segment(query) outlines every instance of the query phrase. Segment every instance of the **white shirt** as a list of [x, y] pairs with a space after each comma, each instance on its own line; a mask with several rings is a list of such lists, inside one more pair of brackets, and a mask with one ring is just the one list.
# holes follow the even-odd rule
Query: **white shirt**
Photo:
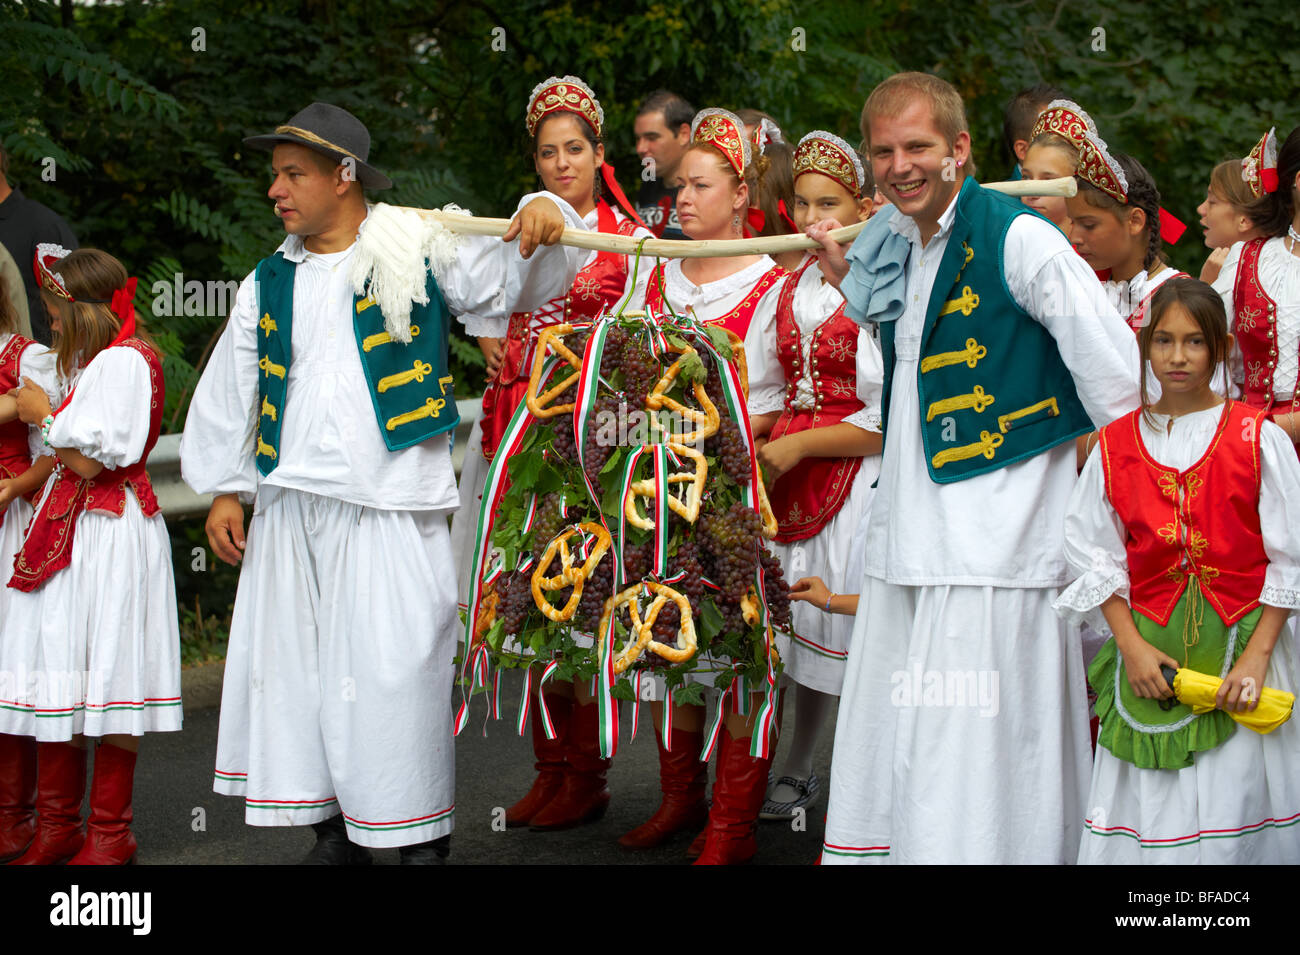
[[[349, 267], [356, 244], [338, 253], [308, 253], [300, 237], [290, 235], [279, 247], [287, 259], [296, 263], [292, 349], [276, 468], [265, 478], [256, 470], [254, 444], [258, 414], [257, 299], [253, 273], [243, 281], [226, 327], [195, 392], [181, 444], [182, 476], [198, 493], [239, 493], [246, 502], [261, 485], [296, 489], [370, 507], [395, 510], [451, 510], [459, 506], [447, 432], [400, 451], [388, 451], [379, 429], [355, 340]], [[435, 276], [450, 311], [495, 321], [515, 310], [531, 309], [568, 289], [587, 250], [555, 246], [538, 248], [529, 260], [520, 258], [517, 243], [508, 245], [495, 238], [463, 236], [454, 261]], [[582, 220], [565, 201], [546, 192], [523, 197], [519, 207], [541, 194], [556, 202], [571, 228], [583, 228]]]
[[[55, 353], [38, 343], [33, 343], [25, 348], [19, 357], [18, 368], [19, 379], [18, 386], [22, 386], [22, 378], [29, 378], [46, 392], [52, 408], [58, 409], [66, 392], [57, 374]], [[55, 454], [54, 449], [46, 444], [39, 428], [29, 427], [28, 432], [28, 444], [30, 456], [33, 461], [39, 456]], [[6, 348], [13, 337], [12, 333], [0, 334], [0, 353]]]
[[[764, 254], [758, 261], [723, 278], [697, 286], [683, 275], [681, 259], [670, 260], [665, 264], [662, 294], [674, 311], [680, 314], [692, 312], [700, 322], [708, 322], [723, 317], [740, 302], [765, 273], [776, 266], [774, 260]], [[743, 342], [750, 381], [762, 379], [764, 370], [755, 367], [755, 361], [762, 361], [764, 330], [773, 326], [777, 299], [781, 285], [779, 280], [767, 289], [757, 303]], [[641, 300], [634, 299], [631, 308], [644, 307], [644, 288]]]
[[151, 378], [148, 361], [132, 348], [116, 347], [101, 350], [79, 374], [72, 376], [75, 388], [67, 405], [55, 418], [49, 432], [50, 443], [53, 447], [71, 448], [109, 469], [126, 467], [141, 460], [150, 431], [152, 397]]
[[[937, 485], [928, 474], [922, 438], [917, 379], [925, 312], [955, 217], [956, 196], [939, 221], [939, 231], [923, 249], [915, 222], [894, 209], [890, 225], [912, 243], [906, 270], [905, 308], [895, 331], [896, 356], [881, 476], [867, 526], [866, 573], [890, 583], [917, 586], [952, 585], [1043, 588], [1061, 586], [1069, 577], [1062, 551], [1062, 529], [1067, 501], [1076, 478], [1075, 446], [1072, 440], [1024, 461], [954, 483]], [[1017, 216], [1006, 233], [1003, 252], [1007, 286], [1014, 300], [1053, 335], [1085, 410], [1099, 427], [1138, 406], [1138, 354], [1134, 334], [1110, 304], [1095, 274], [1052, 224], [1030, 215]]]
[[[654, 267], [654, 259], [643, 256], [638, 266], [634, 266], [635, 256], [627, 255], [627, 274], [623, 295], [627, 296], [631, 290], [630, 302], [638, 303], [636, 307], [641, 307], [645, 297], [645, 288]], [[507, 335], [509, 324], [509, 312], [502, 318], [488, 319], [478, 316], [461, 316], [468, 334], [474, 337], [486, 337], [503, 338]], [[562, 315], [565, 298], [571, 289], [566, 287], [559, 296], [548, 303], [557, 316]], [[598, 209], [594, 208], [582, 219], [587, 230], [596, 231], [598, 226]], [[631, 235], [632, 239], [655, 238], [652, 232], [637, 225]], [[599, 253], [591, 249], [582, 261], [579, 271], [588, 267], [595, 261]], [[621, 224], [627, 218], [620, 209], [614, 208], [615, 218]], [[526, 200], [546, 193], [530, 194]]]

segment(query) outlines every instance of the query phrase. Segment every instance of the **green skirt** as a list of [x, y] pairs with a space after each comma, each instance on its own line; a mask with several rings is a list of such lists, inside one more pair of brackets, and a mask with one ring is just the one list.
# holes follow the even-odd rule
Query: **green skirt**
[[[1121, 654], [1112, 636], [1102, 647], [1088, 669], [1088, 677], [1096, 695], [1095, 711], [1100, 721], [1098, 743], [1118, 758], [1145, 769], [1181, 769], [1192, 765], [1194, 752], [1209, 750], [1223, 743], [1236, 730], [1236, 723], [1221, 709], [1196, 716], [1188, 706], [1177, 702], [1169, 709], [1162, 709], [1158, 700], [1138, 697], [1129, 684]], [[1133, 610], [1133, 619], [1143, 639], [1194, 671], [1225, 677], [1248, 642], [1262, 616], [1262, 607], [1257, 607], [1231, 627], [1225, 625], [1212, 606], [1197, 592], [1193, 597], [1195, 583], [1191, 583], [1176, 606], [1165, 628]], [[1196, 643], [1185, 649], [1183, 639], [1185, 619], [1193, 598], [1204, 608]]]

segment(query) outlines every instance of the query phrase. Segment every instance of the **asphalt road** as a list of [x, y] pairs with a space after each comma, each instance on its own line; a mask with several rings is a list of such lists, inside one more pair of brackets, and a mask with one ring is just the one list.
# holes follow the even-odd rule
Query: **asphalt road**
[[[566, 832], [536, 833], [525, 830], [496, 831], [492, 828], [493, 810], [512, 803], [526, 792], [533, 778], [531, 742], [516, 735], [511, 714], [482, 728], [485, 705], [479, 697], [469, 725], [456, 742], [457, 781], [455, 826], [451, 843], [451, 864], [685, 864], [684, 850], [695, 833], [684, 833], [659, 849], [630, 853], [617, 845], [617, 837], [652, 815], [659, 801], [656, 749], [648, 709], [643, 709], [637, 740], [629, 742], [630, 712], [624, 713], [619, 751], [608, 778], [613, 799], [603, 820]], [[139, 864], [285, 864], [297, 862], [315, 840], [310, 827], [256, 828], [244, 825], [242, 800], [212, 793], [211, 783], [216, 744], [221, 664], [185, 671], [186, 707], [183, 732], [151, 734], [144, 738], [137, 770], [134, 827], [140, 847]], [[818, 858], [823, 832], [826, 788], [833, 737], [833, 722], [828, 722], [820, 737], [814, 768], [824, 784], [805, 816], [806, 829], [797, 832], [790, 823], [760, 822], [757, 864], [811, 864]], [[502, 700], [517, 701], [520, 687], [515, 673], [504, 676]], [[397, 864], [397, 849], [376, 851], [377, 864]], [[781, 740], [776, 765], [780, 769], [788, 739]]]

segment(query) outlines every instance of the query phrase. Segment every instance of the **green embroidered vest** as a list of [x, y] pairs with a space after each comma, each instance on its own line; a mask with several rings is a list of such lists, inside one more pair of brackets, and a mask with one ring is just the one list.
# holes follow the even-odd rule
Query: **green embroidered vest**
[[[927, 307], [917, 377], [923, 441], [929, 474], [936, 483], [954, 483], [1025, 459], [1094, 429], [1051, 334], [1018, 305], [1006, 286], [1002, 245], [1015, 216], [1036, 214], [1019, 201], [984, 188], [968, 177], [958, 195], [953, 226]], [[885, 372], [882, 410], [886, 437], [895, 354], [895, 321], [879, 324]]]
[[[429, 301], [423, 305], [413, 303], [410, 316], [411, 343], [406, 344], [390, 339], [379, 307], [367, 296], [353, 296], [353, 325], [359, 355], [381, 435], [390, 452], [405, 448], [454, 428], [460, 422], [447, 360], [449, 312], [431, 272], [426, 285]], [[256, 450], [257, 468], [268, 476], [277, 464], [292, 350], [293, 291], [296, 265], [278, 252], [260, 262], [256, 269], [258, 308], [259, 421]]]

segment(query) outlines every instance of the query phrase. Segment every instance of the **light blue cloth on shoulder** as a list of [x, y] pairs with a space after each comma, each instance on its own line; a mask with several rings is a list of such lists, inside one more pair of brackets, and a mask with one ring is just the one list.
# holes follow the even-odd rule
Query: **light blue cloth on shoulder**
[[890, 223], [896, 210], [888, 207], [870, 219], [845, 255], [851, 269], [841, 282], [840, 289], [846, 301], [845, 313], [861, 326], [897, 320], [903, 314], [905, 301], [905, 268], [911, 245], [909, 241], [891, 228]]

